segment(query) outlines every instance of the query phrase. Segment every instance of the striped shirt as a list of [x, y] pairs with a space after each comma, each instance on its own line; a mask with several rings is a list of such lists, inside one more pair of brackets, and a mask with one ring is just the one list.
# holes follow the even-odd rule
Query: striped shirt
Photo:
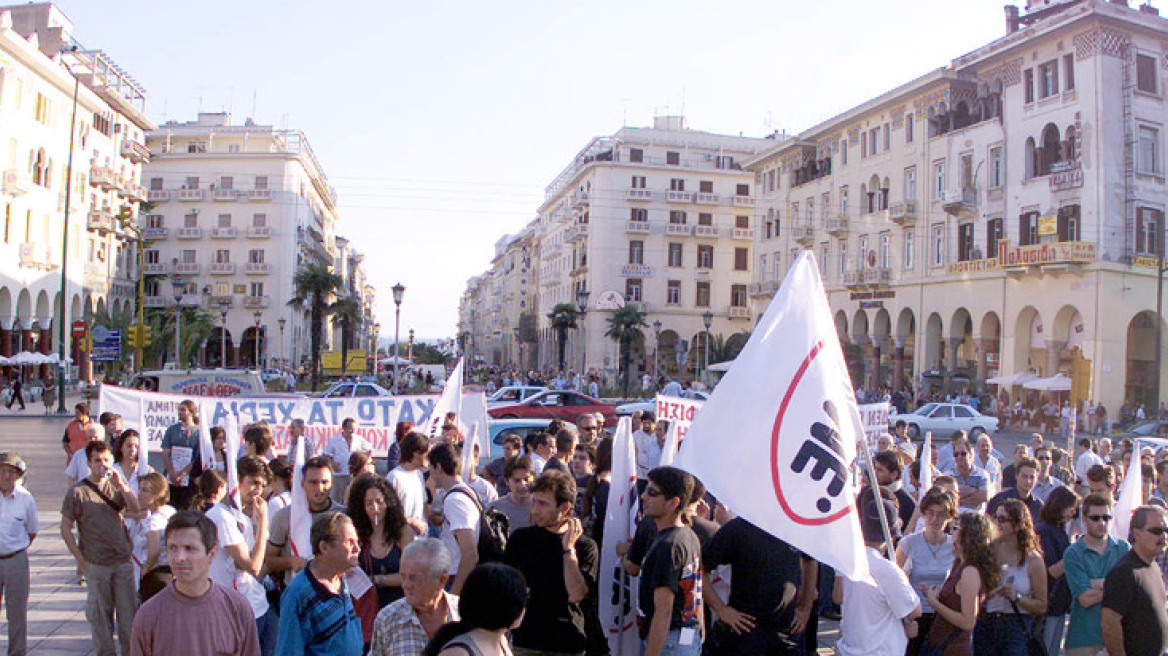
[[[404, 598], [392, 602], [378, 613], [374, 625], [370, 656], [419, 656], [430, 640], [414, 608]], [[458, 609], [458, 596], [442, 591], [446, 607], [446, 623], [459, 621]]]
[[342, 580], [339, 594], [332, 593], [313, 576], [308, 566], [294, 576], [281, 599], [277, 654], [281, 656], [313, 656], [318, 655], [361, 656], [364, 647], [361, 627], [346, 585]]

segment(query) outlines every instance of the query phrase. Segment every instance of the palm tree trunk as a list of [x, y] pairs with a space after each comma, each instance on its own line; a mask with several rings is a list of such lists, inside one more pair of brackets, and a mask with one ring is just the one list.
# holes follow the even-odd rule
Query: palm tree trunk
[[321, 341], [323, 329], [322, 322], [323, 314], [322, 301], [319, 296], [315, 294], [311, 312], [311, 364], [312, 391], [318, 391], [321, 372]]
[[341, 339], [342, 361], [342, 378], [346, 377], [347, 373], [347, 358], [349, 346], [349, 332], [347, 323], [343, 323], [341, 327], [342, 328]]
[[623, 374], [623, 396], [627, 397], [629, 393], [630, 382], [631, 350], [631, 346], [626, 339], [621, 339], [621, 358]]
[[557, 329], [558, 343], [558, 368], [562, 371], [564, 367], [566, 346], [566, 329], [562, 327]]

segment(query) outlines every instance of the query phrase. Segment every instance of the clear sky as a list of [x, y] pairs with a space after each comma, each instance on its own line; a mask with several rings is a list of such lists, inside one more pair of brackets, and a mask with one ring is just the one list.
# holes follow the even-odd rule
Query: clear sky
[[801, 131], [1004, 35], [1003, 3], [980, 0], [795, 1], [787, 0], [540, 1], [342, 2], [59, 0], [58, 4], [76, 25], [74, 35], [86, 48], [103, 49], [148, 91], [147, 109], [153, 121], [192, 120], [198, 111], [230, 110], [238, 123], [251, 115], [258, 122], [305, 131], [340, 198], [339, 231], [366, 255], [366, 267], [377, 290], [382, 336], [393, 336], [393, 305], [390, 289], [399, 280], [406, 287], [401, 334], [414, 327], [420, 339], [454, 336], [458, 302], [468, 278], [487, 269], [499, 237], [517, 231], [534, 217], [545, 187], [591, 137], [629, 126], [649, 126], [655, 114], [684, 112], [692, 129], [761, 137], [775, 130]]

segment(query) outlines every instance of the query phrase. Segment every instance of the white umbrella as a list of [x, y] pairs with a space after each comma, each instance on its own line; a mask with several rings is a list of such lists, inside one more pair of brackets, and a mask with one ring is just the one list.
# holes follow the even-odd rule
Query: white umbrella
[[1041, 391], [1060, 392], [1070, 391], [1072, 386], [1072, 380], [1060, 372], [1054, 376], [1047, 378], [1042, 378], [1022, 384], [1024, 388]]
[[987, 379], [985, 383], [996, 385], [1009, 387], [1023, 385], [1038, 378], [1036, 375], [1030, 372], [1019, 372], [1019, 373], [1008, 375], [1001, 375]]
[[15, 365], [38, 365], [44, 363], [43, 357], [41, 354], [23, 351], [11, 357], [8, 364]]
[[378, 365], [391, 365], [395, 364], [395, 359], [397, 364], [407, 365], [411, 364], [411, 360], [404, 358], [397, 357], [393, 356], [388, 356], [378, 360]]
[[708, 370], [716, 372], [727, 372], [731, 367], [734, 363], [734, 360], [731, 360], [709, 365]]

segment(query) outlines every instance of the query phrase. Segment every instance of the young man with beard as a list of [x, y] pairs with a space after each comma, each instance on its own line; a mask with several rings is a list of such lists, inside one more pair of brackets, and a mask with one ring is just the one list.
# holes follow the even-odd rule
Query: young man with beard
[[[290, 542], [290, 530], [291, 506], [278, 510], [271, 518], [268, 545], [265, 556], [265, 570], [274, 577], [283, 574], [289, 579], [306, 565], [308, 554], [293, 555]], [[313, 523], [321, 517], [334, 512], [343, 512], [345, 507], [331, 499], [330, 495], [332, 488], [332, 462], [327, 456], [317, 456], [308, 460], [303, 467], [302, 487], [306, 494]]]
[[1064, 649], [1069, 656], [1093, 656], [1104, 648], [1103, 634], [1100, 624], [1105, 580], [1111, 570], [1131, 549], [1128, 543], [1111, 537], [1108, 530], [1112, 518], [1112, 501], [1110, 496], [1093, 492], [1085, 498], [1081, 506], [1084, 535], [1065, 550], [1064, 558], [1065, 577], [1073, 599]]
[[583, 654], [587, 646], [584, 612], [581, 605], [596, 582], [599, 559], [597, 545], [584, 535], [580, 520], [573, 515], [577, 487], [571, 476], [562, 472], [545, 470], [532, 488], [531, 526], [514, 531], [507, 542], [504, 561], [520, 570], [529, 586], [527, 611], [520, 626], [514, 632], [513, 641], [516, 654]]
[[987, 506], [987, 514], [992, 515], [1001, 504], [1009, 500], [1016, 499], [1021, 501], [1027, 506], [1032, 518], [1038, 518], [1041, 514], [1042, 507], [1044, 502], [1032, 494], [1037, 481], [1038, 461], [1028, 457], [1024, 457], [1018, 462], [1015, 477], [1015, 486], [1001, 491], [990, 500]]
[[700, 555], [702, 546], [693, 531], [683, 523], [682, 515], [692, 493], [694, 483], [692, 475], [673, 467], [658, 467], [648, 471], [646, 488], [640, 497], [644, 513], [654, 521], [658, 534], [645, 556], [641, 566], [638, 621], [644, 648], [643, 656], [696, 656], [700, 654], [704, 636]]

